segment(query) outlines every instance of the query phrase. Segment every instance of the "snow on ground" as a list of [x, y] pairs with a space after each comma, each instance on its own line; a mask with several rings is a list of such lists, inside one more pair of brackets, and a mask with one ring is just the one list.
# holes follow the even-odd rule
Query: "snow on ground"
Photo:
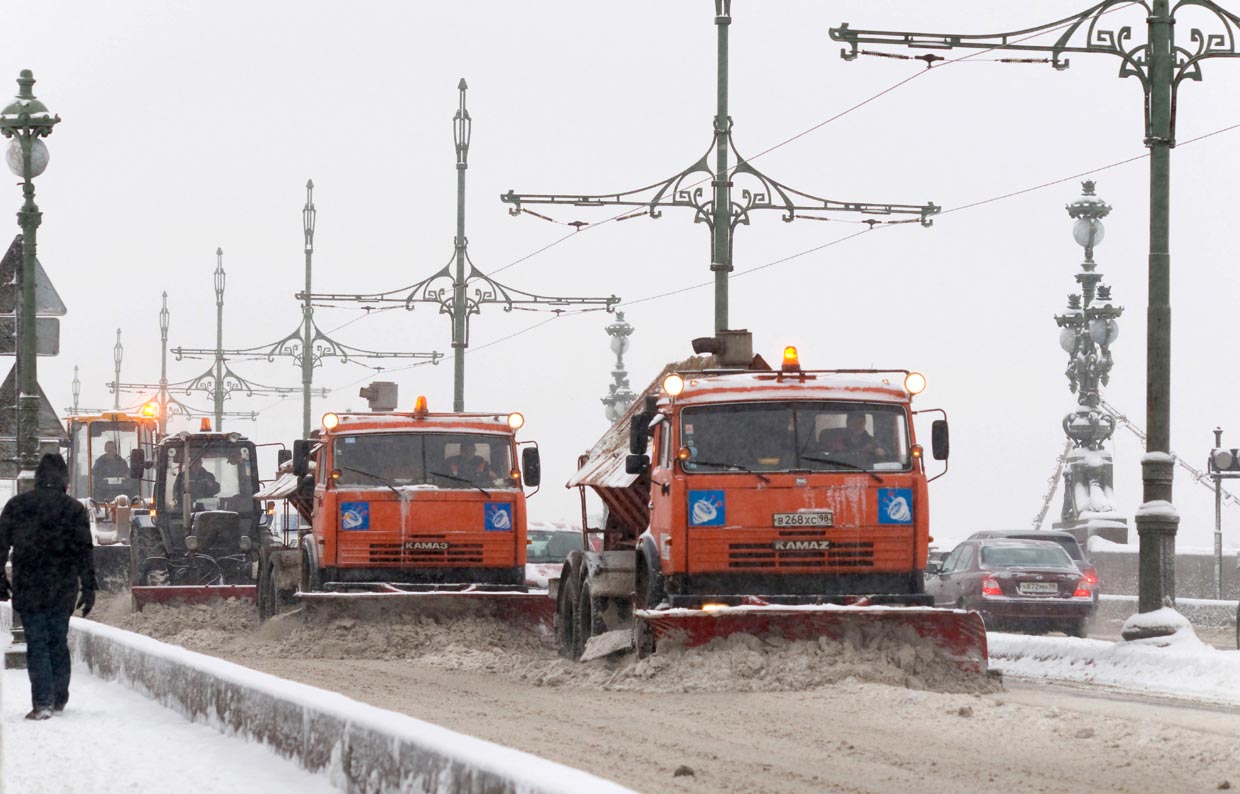
[[262, 746], [227, 737], [204, 725], [191, 723], [174, 712], [122, 686], [95, 678], [84, 668], [74, 668], [70, 702], [65, 713], [46, 721], [27, 721], [23, 716], [30, 708], [28, 679], [25, 670], [4, 670], [0, 683], [0, 744], [3, 754], [0, 789], [3, 794], [101, 794], [105, 792], [176, 792], [186, 794], [224, 791], [305, 794], [336, 791], [325, 777], [313, 775]]
[[1220, 650], [1203, 644], [1189, 630], [1168, 638], [1130, 642], [992, 633], [988, 634], [991, 668], [1015, 676], [1098, 684], [1154, 694], [1191, 698], [1240, 705], [1240, 652]]

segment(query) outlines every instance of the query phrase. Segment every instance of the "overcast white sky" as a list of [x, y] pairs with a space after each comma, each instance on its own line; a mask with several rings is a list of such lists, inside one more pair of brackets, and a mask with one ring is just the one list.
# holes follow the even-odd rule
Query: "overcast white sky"
[[[225, 346], [244, 347], [274, 341], [297, 327], [303, 268], [301, 215], [307, 178], [317, 185], [316, 291], [376, 291], [412, 283], [438, 270], [450, 257], [456, 216], [452, 125], [458, 79], [467, 78], [473, 123], [467, 229], [473, 261], [487, 272], [560, 238], [570, 228], [507, 213], [500, 192], [616, 192], [664, 179], [695, 161], [709, 147], [714, 109], [715, 33], [711, 0], [603, 2], [58, 2], [45, 0], [10, 7], [0, 80], [34, 69], [37, 95], [64, 119], [50, 139], [51, 165], [38, 182], [41, 260], [68, 306], [58, 359], [40, 359], [40, 381], [58, 408], [70, 405], [73, 365], [81, 367], [83, 405], [108, 407], [115, 328], [124, 331], [124, 381], [157, 381], [159, 294], [169, 291], [172, 346], [214, 346], [214, 250], [226, 252]], [[734, 280], [731, 325], [753, 330], [756, 349], [769, 357], [795, 342], [807, 367], [903, 367], [925, 371], [930, 385], [917, 405], [947, 409], [953, 432], [951, 471], [932, 486], [932, 534], [958, 539], [977, 528], [1029, 526], [1040, 505], [1063, 439], [1060, 417], [1073, 406], [1055, 324], [1082, 259], [1063, 206], [1081, 193], [1077, 180], [940, 217], [929, 230], [910, 225], [874, 232]], [[1142, 99], [1137, 81], [1117, 79], [1118, 58], [1074, 56], [1070, 70], [983, 61], [942, 66], [754, 161], [756, 166], [791, 187], [841, 200], [966, 205], [1143, 154]], [[1234, 310], [1240, 275], [1232, 257], [1238, 130], [1188, 145], [1186, 140], [1240, 122], [1240, 62], [1207, 61], [1204, 81], [1183, 85], [1173, 166], [1173, 449], [1202, 467], [1217, 424], [1240, 447]], [[1074, 13], [1087, 3], [1048, 0], [1035, 4], [734, 0], [730, 102], [738, 147], [749, 156], [795, 136], [925, 68], [921, 62], [866, 58], [847, 64], [826, 32], [830, 26], [981, 33], [1020, 29]], [[525, 436], [542, 442], [546, 486], [529, 507], [535, 519], [573, 518], [577, 497], [558, 486], [606, 426], [599, 401], [610, 381], [605, 314], [561, 318], [467, 357], [467, 408], [526, 412]], [[590, 229], [501, 273], [501, 281], [526, 291], [638, 299], [710, 280], [707, 229], [672, 209], [657, 221], [641, 218]], [[1097, 175], [1099, 194], [1115, 207], [1096, 257], [1125, 312], [1107, 399], [1143, 425], [1148, 165], [1144, 159]], [[712, 328], [712, 291], [707, 287], [627, 308], [636, 330], [628, 363], [635, 389]], [[451, 362], [386, 375], [329, 360], [316, 383], [339, 389], [314, 410], [364, 408], [356, 390], [369, 380], [396, 379], [405, 405], [424, 392], [435, 410], [451, 407]], [[854, 223], [781, 222], [771, 211], [736, 233], [737, 271], [811, 249], [858, 230]], [[336, 337], [364, 348], [449, 351], [449, 320], [424, 306], [355, 322]], [[290, 440], [300, 432], [300, 398], [236, 398], [229, 410], [262, 410], [260, 421], [229, 424], [261, 441]], [[1182, 545], [1208, 545], [1213, 531], [1213, 496], [1177, 470]], [[1138, 440], [1122, 429], [1115, 438], [1117, 502], [1130, 519], [1141, 499]], [[473, 323], [472, 343], [480, 346], [545, 319], [488, 305]], [[264, 384], [300, 385], [292, 360], [234, 362], [235, 370]], [[170, 380], [192, 377], [210, 363], [170, 361]], [[557, 220], [604, 220], [607, 212], [556, 208]], [[345, 309], [317, 313], [327, 331], [359, 316]], [[1240, 542], [1240, 509], [1223, 513], [1228, 545]], [[1143, 13], [1136, 8], [1111, 17], [1143, 37]], [[0, 206], [20, 207], [16, 186], [0, 190]], [[1195, 18], [1185, 15], [1176, 28], [1184, 42]]]

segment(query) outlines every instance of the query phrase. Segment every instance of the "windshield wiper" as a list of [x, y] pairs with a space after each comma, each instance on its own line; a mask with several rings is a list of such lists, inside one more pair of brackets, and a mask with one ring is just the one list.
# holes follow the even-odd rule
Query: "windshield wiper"
[[385, 486], [400, 498], [403, 498], [401, 492], [397, 489], [386, 479], [375, 474], [351, 467], [343, 466], [338, 466], [335, 468], [345, 471], [349, 471], [367, 477], [376, 481]]
[[799, 459], [830, 464], [865, 473], [878, 482], [883, 482], [882, 478], [873, 472], [868, 470], [861, 466], [849, 462], [828, 457], [821, 457], [814, 455], [808, 455], [802, 454]]
[[758, 477], [761, 481], [769, 483], [770, 478], [761, 473], [735, 463], [729, 463], [708, 461], [696, 459], [692, 459], [686, 462], [695, 465], [700, 465], [713, 467], [724, 468], [741, 471], [752, 475]]
[[468, 479], [453, 475], [439, 472], [432, 471], [428, 473], [433, 476], [443, 477], [443, 478], [464, 483], [480, 491], [485, 496], [490, 498], [490, 493], [475, 483]]

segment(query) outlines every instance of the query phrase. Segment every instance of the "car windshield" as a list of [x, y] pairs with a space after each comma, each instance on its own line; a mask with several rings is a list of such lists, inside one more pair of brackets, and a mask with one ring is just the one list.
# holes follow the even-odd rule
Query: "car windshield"
[[1054, 542], [1061, 546], [1071, 559], [1076, 560], [1081, 560], [1082, 558], [1080, 547], [1075, 539], [1063, 537], [1044, 537], [1036, 535], [1030, 535], [1028, 536], [1007, 536], [1014, 539], [1047, 541]]
[[1037, 545], [982, 546], [980, 561], [983, 568], [1033, 567], [1074, 568], [1073, 562], [1062, 548], [1041, 542]]
[[703, 406], [685, 409], [681, 416], [680, 445], [688, 449], [690, 457], [682, 465], [687, 473], [739, 471], [840, 471], [861, 469], [868, 471], [904, 471], [911, 468], [906, 414], [903, 406], [887, 404], [826, 402], [770, 402]]
[[355, 488], [375, 488], [424, 485], [447, 489], [496, 488], [513, 488], [518, 486], [511, 473], [511, 439], [505, 436], [476, 434], [408, 432], [342, 436], [335, 439], [332, 448], [333, 455], [331, 467], [340, 471], [337, 485]]
[[549, 531], [532, 529], [527, 531], [527, 563], [558, 563], [563, 562], [570, 552], [584, 550], [582, 535], [579, 531]]

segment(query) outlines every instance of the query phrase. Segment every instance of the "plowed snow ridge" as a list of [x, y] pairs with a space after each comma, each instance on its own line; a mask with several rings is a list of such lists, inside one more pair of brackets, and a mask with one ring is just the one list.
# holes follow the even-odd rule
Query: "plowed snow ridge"
[[216, 656], [280, 659], [343, 659], [406, 660], [441, 669], [496, 674], [531, 685], [648, 692], [730, 692], [796, 691], [828, 686], [845, 681], [871, 682], [929, 691], [969, 693], [998, 691], [998, 683], [960, 671], [937, 655], [926, 641], [891, 627], [873, 626], [849, 633], [844, 641], [783, 642], [738, 635], [697, 648], [662, 647], [653, 657], [640, 660], [630, 655], [581, 664], [559, 659], [551, 640], [487, 617], [462, 618], [441, 622], [415, 615], [363, 621], [347, 618], [320, 625], [304, 623], [296, 612], [259, 625], [253, 603], [233, 601], [182, 607], [148, 606], [140, 613], [129, 613], [128, 597], [113, 596], [97, 610], [100, 621]]

